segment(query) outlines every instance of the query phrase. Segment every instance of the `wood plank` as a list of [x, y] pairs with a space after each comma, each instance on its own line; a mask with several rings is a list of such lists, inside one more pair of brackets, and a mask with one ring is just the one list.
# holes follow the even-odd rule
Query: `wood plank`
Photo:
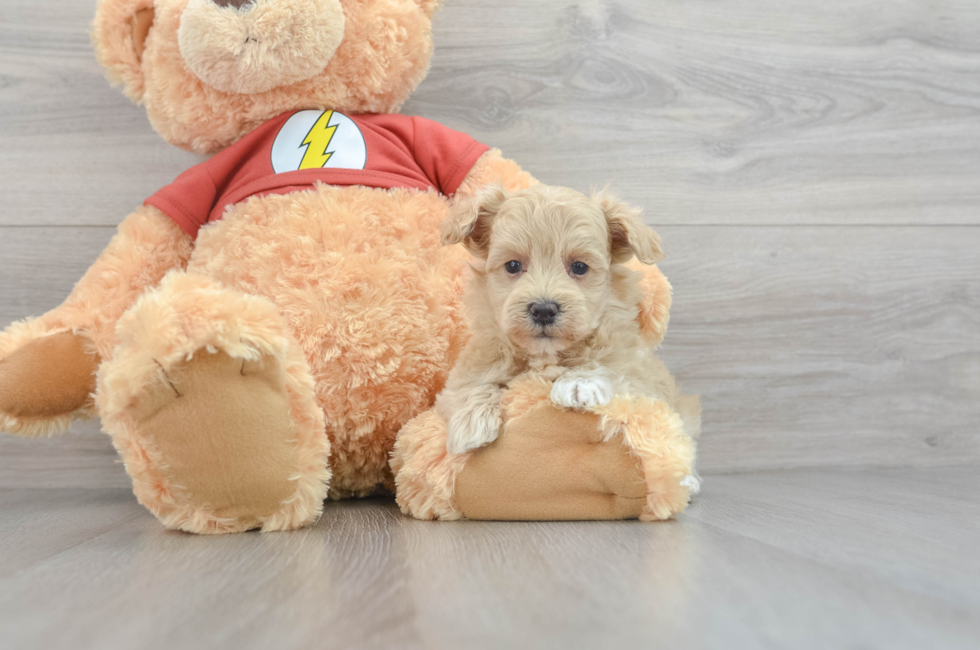
[[76, 228], [38, 227], [0, 227], [0, 327], [5, 327], [11, 322], [33, 316], [38, 316], [59, 305], [70, 293], [74, 285], [84, 274], [115, 234], [115, 228], [107, 227]]
[[[678, 521], [660, 524], [629, 522], [527, 523], [462, 522], [451, 524], [413, 521], [398, 514], [391, 504], [371, 500], [330, 504], [316, 528], [292, 533], [200, 537], [167, 532], [120, 491], [94, 490], [83, 496], [64, 490], [0, 492], [0, 512], [14, 524], [4, 530], [0, 547], [26, 549], [33, 541], [45, 550], [17, 553], [4, 563], [10, 569], [0, 576], [0, 643], [9, 648], [167, 648], [191, 646], [230, 648], [552, 648], [585, 647], [827, 648], [831, 647], [974, 648], [980, 641], [976, 585], [980, 571], [975, 555], [980, 529], [963, 521], [975, 517], [976, 501], [941, 502], [959, 488], [980, 494], [980, 473], [972, 468], [938, 473], [928, 470], [787, 472], [710, 478], [696, 504]], [[63, 523], [93, 519], [89, 528]]]
[[[434, 70], [403, 110], [436, 119], [499, 147], [545, 181], [584, 189], [611, 181], [630, 200], [647, 206], [661, 223], [839, 224], [868, 223], [978, 223], [980, 160], [980, 51], [980, 4], [966, 0], [890, 3], [886, 12], [873, 2], [856, 9], [849, 0], [772, 0], [718, 3], [707, 0], [631, 2], [552, 0], [544, 2], [449, 0], [436, 19]], [[115, 225], [142, 200], [198, 160], [163, 143], [150, 129], [143, 113], [105, 83], [88, 45], [87, 32], [94, 2], [4, 0], [0, 73], [7, 80], [0, 91], [0, 191], [5, 203], [0, 224]]]
[[647, 206], [662, 223], [838, 223], [977, 223], [980, 167], [980, 55], [974, 47], [980, 37], [980, 5], [962, 0], [890, 3], [885, 11], [875, 2], [856, 7], [846, 0], [763, 0], [759, 2], [576, 2], [572, 0], [539, 3], [534, 11], [518, 0], [490, 4], [450, 1], [438, 20], [438, 52], [431, 75], [406, 108], [434, 118], [467, 124], [470, 132], [501, 147], [545, 181], [583, 189], [610, 181], [629, 199]]
[[662, 228], [668, 258], [662, 265], [676, 292], [663, 358], [689, 391], [702, 394], [705, 424], [699, 460], [703, 471], [734, 471], [813, 466], [922, 465], [968, 463], [980, 460], [980, 261], [980, 229], [969, 227], [932, 228], [878, 227], [840, 229], [835, 227], [755, 228]]
[[[953, 465], [980, 461], [980, 297], [980, 228], [869, 227], [848, 229], [846, 236], [834, 227], [701, 228], [672, 226], [660, 228], [669, 257], [662, 266], [675, 287], [675, 305], [663, 356], [688, 390], [702, 394], [706, 420], [700, 447], [700, 467], [708, 473], [792, 467], [931, 465]], [[0, 268], [0, 301], [5, 321], [54, 307], [112, 233], [110, 229], [0, 228], [0, 258], [14, 263]], [[97, 486], [126, 484], [106, 442], [91, 425], [65, 449], [55, 439], [34, 447], [34, 442], [0, 438], [0, 485], [65, 485], [74, 480]], [[78, 460], [78, 471], [67, 469]]]
[[973, 618], [980, 623], [980, 590], [976, 589], [980, 568], [980, 558], [963, 555], [955, 564], [949, 563], [947, 554], [960, 555], [980, 537], [980, 473], [977, 466], [947, 469], [808, 470], [707, 478], [713, 487], [688, 515], [726, 530], [833, 567], [893, 582], [973, 612]]
[[89, 27], [95, 12], [95, 0], [79, 1], [55, 0], [42, 4], [24, 0], [4, 0], [0, 29], [0, 75], [5, 79], [0, 89], [0, 189], [5, 208], [0, 213], [0, 225], [116, 225], [144, 199], [201, 159], [166, 144], [154, 133], [142, 109], [134, 106], [106, 81], [89, 42]]
[[121, 489], [43, 489], [31, 490], [0, 490], [0, 577], [8, 577], [29, 566], [83, 544], [89, 543], [100, 535], [139, 515], [139, 507], [132, 495]]
[[[77, 648], [79, 638], [97, 648], [157, 647], [174, 644], [226, 648], [362, 647], [367, 648], [420, 647], [413, 625], [413, 601], [406, 595], [407, 579], [403, 550], [392, 530], [403, 522], [391, 503], [364, 502], [336, 508], [336, 516], [324, 517], [315, 529], [279, 534], [248, 534], [213, 537], [195, 536], [166, 531], [130, 497], [128, 503], [117, 503], [116, 508], [126, 513], [124, 524], [96, 532], [88, 545], [73, 545], [57, 555], [26, 565], [20, 572], [0, 581], [2, 603], [20, 600], [24, 604], [49, 592], [47, 607], [28, 613], [28, 607], [0, 615], [0, 639], [5, 647]], [[31, 506], [22, 499], [3, 510], [13, 510], [16, 516], [51, 518], [40, 503]], [[98, 490], [108, 500], [117, 499], [119, 492]]]
[[130, 490], [131, 483], [109, 437], [100, 430], [100, 421], [96, 420], [74, 423], [69, 432], [63, 435], [37, 439], [20, 438], [0, 433], [0, 489], [33, 488], [118, 488]]

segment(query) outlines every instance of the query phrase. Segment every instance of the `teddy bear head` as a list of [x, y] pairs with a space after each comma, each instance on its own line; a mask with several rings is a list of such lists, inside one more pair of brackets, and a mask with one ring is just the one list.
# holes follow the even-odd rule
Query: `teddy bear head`
[[100, 0], [92, 30], [93, 45], [110, 81], [122, 85], [126, 96], [144, 106], [155, 130], [171, 144], [199, 153], [215, 153], [271, 118], [294, 109], [330, 109], [351, 113], [383, 113], [396, 111], [426, 75], [432, 52], [431, 22], [440, 0]]

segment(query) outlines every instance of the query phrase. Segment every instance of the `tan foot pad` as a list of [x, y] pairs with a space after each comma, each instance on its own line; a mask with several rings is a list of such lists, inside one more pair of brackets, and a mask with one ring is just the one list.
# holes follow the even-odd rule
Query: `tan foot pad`
[[90, 342], [84, 337], [66, 332], [45, 337], [32, 342], [0, 361], [0, 413], [17, 418], [46, 418], [69, 415], [78, 411], [90, 404], [90, 395], [95, 389], [95, 377], [100, 361], [98, 355], [89, 352]]
[[161, 469], [171, 484], [180, 486], [185, 497], [214, 517], [240, 520], [244, 529], [281, 509], [284, 500], [294, 494], [297, 485], [289, 479], [297, 474], [296, 439], [291, 427], [288, 397], [280, 364], [270, 356], [254, 362], [233, 358], [222, 352], [210, 354], [200, 350], [193, 359], [167, 371], [160, 369], [162, 381], [154, 385], [136, 411], [139, 435], [146, 437], [166, 463]]
[[601, 520], [637, 518], [642, 513], [646, 498], [646, 484], [641, 460], [630, 454], [620, 440], [605, 442], [598, 440], [598, 416], [558, 410], [542, 403], [509, 425], [496, 442], [472, 455], [456, 479], [456, 500], [463, 514], [471, 519], [516, 520]]

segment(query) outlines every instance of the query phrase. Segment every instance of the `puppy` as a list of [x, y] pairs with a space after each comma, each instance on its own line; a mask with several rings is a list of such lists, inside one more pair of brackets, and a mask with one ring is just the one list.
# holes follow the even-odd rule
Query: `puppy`
[[663, 258], [658, 235], [644, 224], [639, 210], [622, 203], [606, 192], [589, 197], [570, 189], [540, 185], [512, 194], [494, 187], [471, 202], [457, 207], [442, 227], [443, 244], [462, 244], [478, 259], [464, 300], [470, 320], [471, 336], [435, 405], [448, 424], [447, 450], [456, 455], [495, 441], [502, 427], [501, 396], [513, 379], [528, 372], [554, 382], [550, 400], [563, 408], [584, 409], [608, 403], [614, 395], [648, 396], [676, 405], [679, 395], [672, 377], [642, 338], [637, 318], [640, 299], [639, 275], [621, 265], [635, 256], [644, 264], [655, 264]]

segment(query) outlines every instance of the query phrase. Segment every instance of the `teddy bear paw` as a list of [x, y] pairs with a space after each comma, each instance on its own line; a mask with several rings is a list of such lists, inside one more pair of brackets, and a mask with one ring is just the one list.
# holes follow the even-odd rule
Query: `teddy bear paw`
[[[148, 449], [145, 460], [127, 463], [142, 501], [169, 525], [193, 532], [233, 532], [266, 526], [268, 520], [282, 519], [297, 491], [296, 477], [302, 473], [297, 454], [297, 431], [292, 420], [282, 364], [277, 358], [267, 356], [252, 360], [238, 359], [219, 351], [200, 350], [190, 359], [171, 365], [158, 364], [155, 377], [128, 410], [127, 427], [109, 427], [125, 450], [136, 447]], [[167, 487], [168, 499], [163, 503], [152, 490], [143, 491], [144, 484]]]

